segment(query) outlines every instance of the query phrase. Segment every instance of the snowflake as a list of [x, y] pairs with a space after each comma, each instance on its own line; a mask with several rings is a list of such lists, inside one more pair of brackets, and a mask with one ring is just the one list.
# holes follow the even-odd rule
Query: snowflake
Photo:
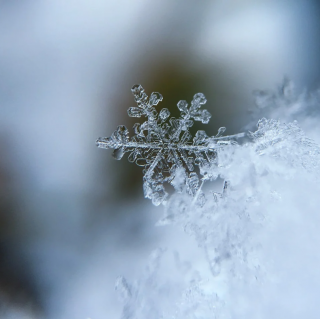
[[[210, 137], [202, 130], [198, 130], [193, 139], [189, 130], [193, 125], [195, 121], [201, 121], [204, 125], [209, 122], [211, 115], [207, 110], [201, 108], [207, 101], [203, 93], [195, 94], [190, 106], [183, 99], [176, 104], [180, 112], [180, 118], [170, 117], [170, 111], [165, 107], [158, 113], [155, 107], [164, 99], [160, 93], [154, 92], [148, 97], [141, 85], [136, 85], [131, 89], [138, 107], [128, 108], [128, 116], [133, 117], [145, 117], [146, 121], [141, 124], [136, 122], [133, 127], [135, 135], [130, 139], [128, 130], [124, 125], [120, 125], [110, 137], [97, 139], [96, 143], [99, 148], [114, 149], [113, 155], [115, 159], [120, 160], [125, 153], [129, 153], [128, 160], [143, 167], [143, 185], [145, 197], [151, 199], [155, 206], [165, 202], [168, 195], [164, 187], [165, 182], [170, 183], [179, 193], [185, 189], [201, 207], [205, 202], [205, 196], [201, 189], [204, 181], [215, 179], [219, 176], [212, 175], [212, 167], [217, 165], [217, 150], [225, 145], [236, 144], [235, 139], [244, 136], [243, 133], [227, 136], [222, 136], [226, 128], [220, 127], [217, 135]], [[198, 168], [199, 173], [195, 172], [195, 164]]]

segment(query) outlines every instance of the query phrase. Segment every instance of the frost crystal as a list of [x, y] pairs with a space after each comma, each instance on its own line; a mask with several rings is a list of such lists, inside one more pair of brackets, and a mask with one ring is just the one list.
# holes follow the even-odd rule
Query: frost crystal
[[[129, 115], [137, 117], [145, 116], [148, 120], [142, 124], [134, 124], [135, 136], [130, 139], [126, 128], [122, 126], [109, 138], [98, 140], [98, 146], [115, 149], [115, 157], [120, 158], [129, 151], [129, 160], [136, 163], [145, 162], [144, 181], [146, 195], [156, 203], [163, 202], [166, 195], [161, 196], [164, 182], [169, 182], [177, 191], [168, 199], [163, 216], [158, 222], [158, 226], [171, 224], [171, 230], [165, 233], [167, 249], [158, 249], [153, 252], [147, 267], [136, 280], [119, 277], [116, 283], [116, 290], [123, 303], [121, 319], [193, 319], [270, 318], [270, 310], [273, 318], [316, 318], [319, 312], [316, 293], [320, 288], [319, 273], [320, 261], [317, 244], [319, 240], [320, 173], [320, 145], [307, 136], [294, 118], [298, 116], [299, 121], [309, 124], [308, 116], [315, 116], [313, 123], [317, 124], [316, 110], [310, 100], [300, 105], [289, 87], [284, 87], [279, 93], [259, 96], [265, 113], [285, 115], [285, 121], [265, 118], [260, 119], [254, 132], [248, 132], [248, 142], [238, 146], [233, 139], [244, 134], [226, 137], [221, 137], [226, 128], [220, 128], [216, 136], [208, 137], [204, 131], [198, 131], [193, 138], [188, 131], [194, 120], [209, 122], [210, 114], [200, 108], [206, 102], [203, 94], [196, 94], [189, 108], [186, 101], [181, 101], [177, 104], [182, 116], [178, 119], [170, 118], [169, 109], [162, 109], [158, 114], [153, 107], [163, 99], [159, 93], [153, 93], [149, 100], [140, 85], [133, 90], [139, 107], [129, 109]], [[205, 179], [215, 179], [218, 175], [225, 180], [221, 194], [209, 189], [212, 194], [203, 207], [205, 199], [201, 187]], [[186, 240], [185, 234], [195, 241], [194, 246]], [[272, 96], [272, 106], [268, 96]], [[311, 132], [317, 128], [313, 124]]]
[[[206, 202], [201, 187], [205, 180], [211, 180], [218, 177], [209, 173], [217, 163], [217, 150], [225, 145], [236, 144], [235, 139], [244, 136], [244, 133], [228, 136], [222, 136], [226, 128], [221, 126], [216, 136], [209, 137], [204, 130], [199, 130], [193, 138], [189, 130], [193, 125], [195, 121], [201, 121], [204, 125], [209, 122], [211, 115], [207, 110], [201, 108], [207, 101], [202, 93], [195, 94], [189, 107], [187, 101], [182, 100], [178, 102], [177, 106], [180, 112], [180, 118], [170, 117], [170, 111], [165, 107], [158, 113], [155, 107], [163, 98], [161, 94], [156, 92], [152, 93], [149, 98], [141, 85], [135, 85], [131, 90], [138, 107], [130, 107], [127, 114], [131, 117], [145, 117], [146, 121], [141, 124], [136, 122], [133, 127], [135, 135], [130, 139], [129, 132], [125, 126], [120, 125], [110, 137], [97, 139], [96, 143], [99, 148], [114, 149], [113, 155], [115, 159], [120, 160], [125, 153], [129, 153], [128, 160], [143, 167], [143, 185], [145, 197], [151, 199], [154, 205], [164, 203], [168, 195], [163, 184], [167, 182], [173, 185], [177, 191], [181, 192], [185, 189], [193, 197], [195, 202], [201, 206]], [[199, 167], [199, 172], [202, 177], [195, 171], [195, 165]]]

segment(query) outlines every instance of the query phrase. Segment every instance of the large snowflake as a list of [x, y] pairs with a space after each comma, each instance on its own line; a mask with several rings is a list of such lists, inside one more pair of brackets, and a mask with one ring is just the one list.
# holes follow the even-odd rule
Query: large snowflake
[[[133, 127], [135, 135], [130, 139], [128, 129], [121, 124], [110, 137], [97, 139], [96, 143], [99, 148], [114, 149], [113, 155], [115, 159], [120, 160], [125, 153], [129, 153], [128, 160], [143, 167], [144, 196], [152, 200], [153, 204], [158, 205], [165, 202], [168, 195], [163, 184], [167, 182], [173, 185], [177, 191], [181, 192], [185, 189], [190, 195], [194, 197], [194, 201], [201, 205], [205, 204], [205, 196], [201, 189], [203, 182], [217, 178], [212, 172], [212, 166], [217, 165], [217, 150], [224, 145], [236, 143], [235, 139], [244, 135], [242, 133], [229, 136], [222, 136], [226, 128], [220, 127], [217, 135], [210, 137], [202, 130], [198, 130], [193, 139], [189, 130], [193, 125], [195, 121], [201, 121], [204, 125], [209, 122], [211, 115], [207, 110], [201, 108], [207, 101], [203, 93], [195, 94], [190, 106], [183, 99], [176, 104], [180, 112], [180, 118], [170, 117], [170, 111], [165, 107], [158, 113], [155, 107], [163, 98], [160, 93], [154, 92], [148, 97], [141, 85], [136, 85], [131, 89], [138, 107], [128, 108], [128, 116], [133, 117], [145, 117], [146, 121], [141, 124], [136, 122]], [[199, 167], [198, 174], [195, 170], [195, 165]]]

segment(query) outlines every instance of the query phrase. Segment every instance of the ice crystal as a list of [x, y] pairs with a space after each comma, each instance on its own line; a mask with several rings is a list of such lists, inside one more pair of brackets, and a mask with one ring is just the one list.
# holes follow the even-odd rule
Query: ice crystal
[[[230, 188], [226, 182], [222, 193], [209, 198], [204, 207], [192, 207], [193, 198], [185, 194], [177, 193], [169, 198], [163, 217], [156, 225], [172, 224], [174, 233], [168, 244], [180, 253], [181, 261], [171, 265], [167, 255], [158, 250], [151, 257], [151, 266], [139, 277], [138, 281], [126, 281], [121, 276], [117, 283], [116, 288], [123, 303], [122, 319], [170, 318], [181, 319], [270, 318], [270, 302], [277, 309], [275, 318], [283, 318], [282, 311], [279, 307], [283, 299], [288, 301], [288, 306], [283, 312], [293, 312], [290, 297], [302, 296], [300, 289], [291, 292], [290, 284], [294, 283], [297, 287], [305, 285], [305, 276], [301, 274], [300, 264], [304, 264], [309, 271], [309, 259], [298, 261], [296, 253], [305, 249], [299, 241], [304, 240], [316, 250], [313, 237], [318, 233], [316, 227], [312, 227], [312, 237], [302, 233], [300, 227], [309, 229], [309, 218], [315, 217], [320, 200], [313, 195], [319, 191], [320, 157], [320, 146], [307, 137], [297, 123], [284, 123], [276, 120], [263, 118], [258, 123], [256, 131], [249, 134], [250, 142], [243, 145], [232, 145], [216, 150], [220, 166], [210, 168], [232, 182]], [[185, 250], [185, 239], [177, 230], [177, 226], [196, 242], [196, 247], [203, 252], [198, 255], [192, 244]], [[284, 273], [289, 272], [295, 280], [288, 282], [278, 268], [284, 267]], [[183, 169], [177, 171], [175, 179], [178, 184], [183, 177]], [[313, 299], [314, 293], [307, 285], [303, 289]], [[277, 291], [282, 284], [286, 293]], [[302, 202], [301, 198], [307, 198], [306, 203]], [[290, 236], [292, 243], [288, 240], [285, 236]], [[287, 255], [291, 262], [288, 267]], [[300, 311], [299, 305], [294, 311]], [[296, 228], [289, 230], [296, 223]], [[263, 302], [267, 296], [268, 303]]]
[[[237, 146], [233, 136], [219, 139], [225, 128], [219, 130], [218, 136], [204, 138], [204, 143], [197, 143], [197, 133], [192, 141], [181, 142], [181, 136], [189, 129], [181, 130], [175, 142], [170, 133], [157, 139], [153, 136], [150, 143], [158, 146], [157, 152], [167, 154], [166, 161], [173, 148], [182, 164], [168, 162], [173, 169], [167, 174], [168, 180], [177, 191], [168, 199], [163, 216], [158, 222], [157, 226], [172, 225], [165, 236], [166, 250], [158, 249], [151, 255], [149, 265], [136, 280], [119, 278], [116, 284], [116, 289], [123, 304], [122, 319], [170, 318], [183, 319], [270, 318], [270, 310], [273, 318], [283, 318], [289, 315], [301, 318], [313, 318], [318, 311], [316, 299], [320, 284], [318, 273], [319, 263], [317, 244], [319, 240], [318, 224], [320, 220], [317, 213], [319, 205], [320, 146], [307, 135], [297, 122], [290, 119], [297, 113], [289, 112], [287, 121], [261, 118], [254, 132], [249, 132], [247, 142]], [[224, 181], [222, 193], [214, 193], [214, 186], [208, 191], [213, 194], [203, 207], [204, 197], [201, 188], [203, 181], [220, 176]], [[290, 99], [290, 90], [282, 90], [289, 105], [282, 105], [292, 110], [296, 99]], [[193, 170], [189, 169], [181, 154], [184, 146], [190, 147], [187, 151]], [[150, 134], [157, 128], [161, 132], [164, 126], [153, 112], [153, 116], [157, 121]], [[169, 110], [165, 109], [160, 112], [171, 127]], [[178, 109], [186, 114], [187, 102], [178, 102]], [[208, 160], [206, 153], [213, 148], [214, 156], [212, 161]], [[195, 162], [201, 155], [206, 160], [205, 164]], [[148, 177], [151, 184], [156, 176], [154, 172]], [[280, 103], [275, 97], [275, 104]], [[145, 129], [147, 135], [151, 130]], [[169, 256], [173, 252], [174, 259]], [[300, 301], [293, 304], [292, 300]], [[183, 114], [179, 120], [184, 120]]]
[[282, 123], [278, 120], [262, 118], [257, 124], [258, 130], [252, 134], [251, 131], [249, 135], [254, 141], [256, 152], [260, 155], [268, 155], [274, 158], [281, 159], [286, 159], [288, 167], [293, 167], [303, 169], [313, 174], [315, 178], [319, 178], [319, 172], [320, 164], [319, 160], [320, 152], [320, 148], [318, 144], [306, 136], [304, 132], [298, 125], [297, 121], [288, 124]]
[[[228, 136], [222, 136], [226, 129], [224, 126], [219, 129], [217, 135], [210, 137], [202, 130], [198, 130], [193, 138], [189, 130], [193, 125], [195, 121], [201, 121], [204, 125], [209, 122], [211, 115], [207, 110], [201, 108], [207, 101], [203, 93], [195, 94], [189, 107], [187, 101], [182, 100], [178, 102], [177, 106], [180, 112], [180, 118], [170, 117], [170, 111], [165, 107], [158, 113], [155, 107], [164, 99], [160, 93], [154, 92], [148, 97], [141, 85], [135, 85], [131, 90], [138, 107], [130, 107], [127, 114], [131, 117], [145, 117], [146, 121], [142, 123], [136, 123], [133, 127], [135, 135], [130, 138], [128, 129], [124, 125], [120, 125], [110, 137], [97, 139], [96, 143], [99, 148], [114, 149], [113, 155], [115, 159], [120, 160], [127, 152], [129, 161], [143, 167], [143, 185], [145, 197], [151, 199], [155, 206], [165, 202], [168, 195], [163, 184], [166, 182], [172, 184], [179, 193], [185, 188], [189, 194], [194, 197], [194, 201], [201, 206], [206, 202], [201, 187], [204, 181], [215, 179], [217, 175], [210, 173], [217, 164], [217, 150], [225, 145], [236, 144], [236, 139], [245, 135], [241, 133]], [[198, 166], [197, 173], [194, 166]]]

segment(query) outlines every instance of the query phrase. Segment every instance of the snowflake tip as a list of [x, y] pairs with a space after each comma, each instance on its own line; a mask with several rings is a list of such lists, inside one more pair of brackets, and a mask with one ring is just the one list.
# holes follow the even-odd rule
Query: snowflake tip
[[149, 100], [149, 104], [150, 106], [154, 106], [158, 104], [159, 102], [163, 100], [163, 96], [159, 93], [157, 92], [153, 92], [150, 97]]
[[135, 85], [134, 85], [131, 90], [139, 107], [144, 108], [148, 107], [147, 106], [147, 103], [148, 97], [144, 90], [144, 88], [139, 84]]
[[207, 100], [205, 97], [206, 96], [202, 93], [199, 93], [195, 94], [193, 98], [193, 102], [199, 104], [199, 105], [203, 105], [206, 104]]
[[181, 100], [177, 103], [178, 109], [182, 112], [183, 112], [187, 113], [187, 109], [188, 105], [187, 101], [183, 100]]
[[226, 127], [220, 127], [216, 136], [214, 137], [218, 137], [222, 136], [222, 134], [226, 131]]
[[111, 142], [110, 140], [112, 139], [108, 138], [99, 137], [96, 141], [96, 145], [97, 147], [107, 149], [112, 148], [112, 144], [109, 142]]

